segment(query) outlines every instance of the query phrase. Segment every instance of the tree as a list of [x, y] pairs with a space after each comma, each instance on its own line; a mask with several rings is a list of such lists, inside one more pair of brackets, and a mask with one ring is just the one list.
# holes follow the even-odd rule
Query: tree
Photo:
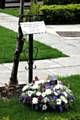
[[19, 61], [20, 55], [22, 51], [24, 43], [23, 35], [20, 25], [19, 26], [18, 30], [19, 28], [19, 35], [17, 41], [17, 45], [15, 54], [14, 59], [13, 66], [11, 74], [10, 83], [10, 85], [13, 85], [18, 84], [17, 74], [18, 70]]
[[19, 24], [18, 31], [18, 36], [17, 43], [16, 47], [17, 45], [14, 57], [13, 66], [10, 79], [10, 85], [14, 85], [18, 84], [18, 81], [17, 76], [19, 63], [20, 55], [22, 51], [24, 43], [23, 34], [21, 29], [20, 22], [23, 21], [24, 9], [24, 0], [20, 0], [20, 14], [19, 21], [18, 26]]
[[[23, 34], [21, 29], [20, 22], [23, 21], [24, 9], [24, 0], [21, 0], [20, 3], [20, 12], [19, 25], [18, 31], [19, 35], [17, 40], [17, 44], [16, 51], [14, 57], [13, 66], [10, 79], [10, 85], [14, 85], [18, 84], [18, 81], [17, 76], [19, 63], [20, 55], [22, 51], [24, 43], [24, 41]], [[38, 1], [36, 0], [31, 0], [31, 6], [32, 8], [32, 4]], [[30, 8], [30, 10], [31, 10], [31, 9]], [[31, 37], [32, 37], [32, 36], [31, 35]]]

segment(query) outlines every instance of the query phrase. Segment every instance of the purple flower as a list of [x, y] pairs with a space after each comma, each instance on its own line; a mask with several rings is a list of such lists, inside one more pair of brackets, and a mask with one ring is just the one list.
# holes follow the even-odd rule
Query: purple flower
[[40, 101], [44, 98], [41, 96], [42, 95], [38, 96], [38, 100]]
[[63, 107], [60, 105], [57, 106], [59, 112], [61, 112], [59, 113], [63, 112]]
[[45, 89], [47, 89], [51, 88], [51, 86], [48, 82], [45, 86]]
[[53, 98], [54, 100], [58, 99], [58, 96], [53, 96]]

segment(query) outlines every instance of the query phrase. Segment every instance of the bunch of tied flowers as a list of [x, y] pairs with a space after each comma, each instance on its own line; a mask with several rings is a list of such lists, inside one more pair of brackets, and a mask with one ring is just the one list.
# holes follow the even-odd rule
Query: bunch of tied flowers
[[22, 92], [20, 98], [20, 99], [24, 105], [25, 104], [29, 105], [34, 109], [40, 111], [47, 111], [45, 110], [51, 111], [58, 110], [59, 112], [63, 112], [65, 110], [69, 109], [70, 106], [74, 100], [74, 96], [71, 90], [62, 83], [62, 82], [56, 79], [58, 78], [54, 75], [52, 76], [51, 76], [50, 80], [41, 80], [37, 79], [37, 76], [36, 79], [30, 84], [28, 84], [23, 87]]

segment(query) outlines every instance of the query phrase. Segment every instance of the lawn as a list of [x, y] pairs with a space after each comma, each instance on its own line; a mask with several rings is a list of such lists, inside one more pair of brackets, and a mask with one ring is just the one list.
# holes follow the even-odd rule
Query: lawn
[[[17, 33], [14, 32], [5, 28], [1, 27], [0, 28], [0, 63], [11, 62], [12, 62], [13, 58], [14, 58], [14, 54], [16, 46], [16, 43]], [[38, 53], [36, 58], [33, 59], [44, 59], [55, 58], [67, 56], [65, 55], [61, 52], [57, 50], [43, 44], [38, 42], [34, 41], [34, 48], [38, 47], [36, 48], [38, 48]], [[26, 60], [28, 56], [28, 51], [26, 50], [26, 46], [28, 49], [28, 42], [25, 42], [24, 47], [24, 48], [26, 52], [26, 56], [24, 50], [23, 51], [21, 55], [21, 59], [20, 57], [21, 60]], [[34, 57], [36, 53], [37, 52], [35, 48], [34, 50]]]
[[[19, 17], [19, 8], [6, 8], [4, 9], [0, 9], [0, 13], [3, 12], [1, 13], [5, 13]], [[25, 16], [28, 12], [28, 9], [26, 9], [28, 8], [24, 9]]]
[[8, 101], [6, 101], [0, 100], [0, 120], [80, 120], [80, 75], [73, 75], [75, 76], [71, 76], [63, 78], [58, 78], [63, 81], [67, 84], [70, 84], [70, 86], [75, 96], [75, 100], [71, 108], [70, 107], [70, 111], [66, 111], [62, 113], [61, 113], [55, 112], [57, 111], [51, 113], [47, 112], [40, 112], [34, 111], [30, 108], [32, 107], [25, 106], [20, 103], [18, 98], [14, 98]]
[[1, 12], [9, 14], [16, 16], [19, 16], [19, 9], [15, 8], [9, 8], [11, 9], [7, 8], [5, 9], [0, 9], [0, 14]]

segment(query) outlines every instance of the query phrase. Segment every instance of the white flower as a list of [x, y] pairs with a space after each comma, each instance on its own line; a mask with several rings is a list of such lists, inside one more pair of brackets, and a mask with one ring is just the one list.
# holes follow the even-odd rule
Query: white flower
[[64, 94], [65, 97], [68, 97], [68, 95], [65, 91], [61, 93]]
[[37, 104], [38, 102], [38, 98], [34, 97], [32, 100], [32, 104]]
[[47, 80], [47, 82], [50, 82], [50, 80]]
[[36, 95], [39, 96], [41, 95], [41, 92], [37, 92]]
[[35, 81], [35, 84], [38, 85], [39, 83], [39, 81]]
[[46, 95], [46, 93], [44, 91], [42, 94], [42, 97], [45, 97]]
[[32, 87], [32, 89], [39, 89], [39, 85], [38, 84], [34, 84]]
[[42, 110], [46, 110], [47, 109], [47, 105], [45, 103], [42, 108]]
[[52, 93], [51, 89], [46, 89], [45, 93], [47, 94], [45, 95], [50, 95]]
[[59, 84], [55, 85], [54, 89], [63, 89], [63, 85]]
[[62, 103], [61, 99], [57, 99], [56, 102], [57, 105], [61, 105], [61, 101]]
[[57, 80], [57, 84], [62, 84], [60, 85], [64, 84], [59, 80]]
[[22, 90], [22, 92], [23, 92], [29, 88], [29, 86], [27, 85], [25, 85]]
[[47, 81], [44, 80], [39, 80], [39, 84], [43, 84]]
[[54, 90], [54, 95], [58, 96], [59, 94], [55, 91]]
[[63, 85], [59, 84], [58, 84], [54, 86], [53, 91], [56, 96], [60, 94], [61, 90], [63, 89]]
[[34, 92], [29, 90], [28, 92], [28, 96], [30, 96], [31, 98], [31, 96], [33, 93]]
[[49, 101], [48, 97], [44, 97], [43, 102], [44, 100], [44, 103], [50, 102]]
[[67, 99], [63, 96], [60, 96], [60, 98], [66, 105], [68, 103]]

